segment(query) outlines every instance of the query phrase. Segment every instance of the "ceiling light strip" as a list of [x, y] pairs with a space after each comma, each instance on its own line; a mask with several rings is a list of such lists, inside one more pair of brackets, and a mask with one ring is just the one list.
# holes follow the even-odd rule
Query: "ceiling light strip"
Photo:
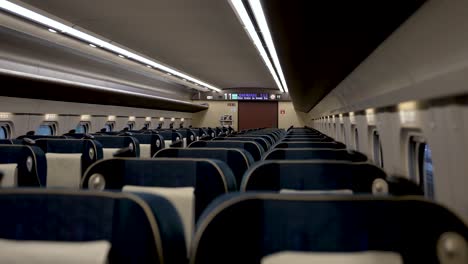
[[284, 92], [283, 88], [279, 80], [274, 68], [260, 39], [250, 18], [241, 0], [230, 0], [230, 2], [239, 17], [241, 21], [244, 25], [250, 37], [254, 43], [261, 56], [270, 72], [274, 79], [279, 89]]
[[183, 73], [143, 57], [139, 55], [124, 49], [105, 41], [54, 20], [35, 12], [5, 0], [0, 0], [0, 8], [17, 15], [43, 25], [49, 28], [74, 37], [86, 42], [127, 57], [139, 62], [153, 67], [199, 84], [215, 91], [220, 92], [220, 89], [200, 80], [194, 78]]
[[279, 60], [273, 41], [263, 9], [260, 0], [249, 0], [249, 3], [258, 25], [265, 41], [268, 49], [272, 58], [276, 69], [281, 80], [282, 85], [285, 91], [288, 92], [288, 88]]

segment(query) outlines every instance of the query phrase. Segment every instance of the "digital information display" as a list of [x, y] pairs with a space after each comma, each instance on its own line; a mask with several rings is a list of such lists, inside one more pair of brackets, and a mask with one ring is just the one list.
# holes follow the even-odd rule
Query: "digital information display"
[[278, 94], [258, 93], [227, 93], [225, 94], [224, 95], [224, 99], [227, 100], [280, 100], [282, 95]]

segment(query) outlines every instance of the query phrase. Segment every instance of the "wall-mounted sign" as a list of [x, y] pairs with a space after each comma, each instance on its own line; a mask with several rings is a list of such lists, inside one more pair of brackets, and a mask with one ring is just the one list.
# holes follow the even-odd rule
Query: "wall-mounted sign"
[[282, 95], [278, 94], [260, 93], [225, 93], [224, 96], [224, 100], [259, 100], [263, 101], [272, 100], [280, 100]]

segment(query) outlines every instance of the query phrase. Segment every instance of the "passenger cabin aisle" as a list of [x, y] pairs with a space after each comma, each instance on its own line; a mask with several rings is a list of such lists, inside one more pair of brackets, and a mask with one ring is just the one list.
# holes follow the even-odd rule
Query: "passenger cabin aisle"
[[466, 159], [468, 120], [466, 75], [468, 56], [468, 1], [328, 1], [218, 0], [64, 1], [0, 0], [0, 153], [0, 264], [34, 263], [139, 264], [421, 264], [468, 264], [468, 163]]

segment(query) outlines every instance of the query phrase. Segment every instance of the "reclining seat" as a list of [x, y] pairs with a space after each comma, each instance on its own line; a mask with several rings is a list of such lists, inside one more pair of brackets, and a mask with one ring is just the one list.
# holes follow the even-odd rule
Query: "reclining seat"
[[262, 138], [258, 137], [250, 137], [247, 136], [243, 137], [219, 137], [212, 139], [215, 141], [223, 141], [221, 140], [230, 141], [252, 141], [256, 142], [261, 145], [264, 152], [268, 151], [271, 146], [268, 142], [268, 141]]
[[[96, 258], [106, 260], [106, 255], [108, 261], [99, 263], [166, 263], [178, 264], [187, 262], [182, 225], [176, 211], [167, 199], [156, 195], [66, 190], [36, 189], [2, 189], [0, 193], [0, 211], [5, 212], [0, 219], [0, 260], [10, 263], [8, 257], [16, 263], [34, 263], [40, 259], [44, 263], [89, 263]], [[51, 257], [59, 255], [60, 260], [52, 261]], [[36, 255], [31, 255], [33, 250]]]
[[164, 196], [170, 200], [178, 210], [183, 222], [187, 241], [190, 241], [194, 227], [194, 222], [198, 219], [202, 212], [216, 197], [236, 190], [237, 188], [232, 172], [225, 163], [216, 160], [180, 158], [174, 159], [167, 158], [153, 159], [121, 158], [115, 158], [97, 162], [90, 167], [84, 176], [81, 186], [86, 189], [103, 190], [117, 190], [155, 193]]
[[168, 130], [166, 131], [160, 131], [159, 133], [164, 139], [164, 145], [166, 148], [171, 147], [183, 147], [183, 137], [180, 133], [176, 132], [171, 131], [173, 130]]
[[[293, 263], [345, 263], [349, 264], [374, 263], [403, 263], [408, 264], [431, 263], [467, 263], [468, 228], [461, 219], [444, 207], [423, 199], [412, 197], [401, 198], [373, 196], [281, 194], [255, 193], [237, 193], [224, 196], [218, 199], [204, 212], [198, 226], [191, 252], [191, 264], [205, 264], [220, 263], [227, 264], [242, 263], [246, 264]], [[293, 255], [297, 259], [280, 258], [285, 255]], [[298, 257], [305, 258], [309, 261], [296, 262]], [[366, 258], [367, 262], [361, 259]]]
[[161, 135], [153, 133], [144, 133], [142, 134], [132, 134], [132, 137], [136, 138], [139, 141], [140, 145], [140, 157], [145, 158], [151, 158], [155, 153], [161, 149], [165, 148], [164, 139]]
[[64, 187], [79, 188], [82, 176], [88, 167], [95, 162], [103, 158], [103, 154], [102, 145], [97, 141], [89, 139], [38, 139], [35, 144], [44, 151], [47, 159], [47, 187]]
[[307, 142], [281, 142], [275, 145], [274, 148], [320, 148], [339, 149], [346, 149], [346, 145], [342, 143], [338, 142], [309, 142], [305, 141]]
[[257, 143], [252, 141], [196, 141], [189, 145], [188, 148], [206, 148], [204, 147], [213, 148], [236, 148], [243, 149], [249, 152], [255, 161], [259, 161], [261, 158], [264, 152], [260, 144]]
[[113, 157], [114, 153], [124, 148], [128, 148], [129, 149], [127, 157], [140, 157], [140, 146], [139, 142], [135, 137], [131, 136], [104, 136], [96, 135], [93, 139], [97, 141], [102, 144], [103, 150], [103, 158], [108, 159]]
[[300, 141], [305, 142], [303, 141], [312, 142], [332, 142], [336, 141], [332, 138], [328, 137], [314, 137], [310, 138], [304, 137], [295, 137], [291, 138], [284, 138], [280, 141], [283, 142], [298, 142]]
[[168, 148], [157, 152], [154, 158], [197, 158], [216, 159], [226, 163], [231, 169], [236, 179], [236, 184], [238, 188], [241, 183], [243, 175], [247, 170], [254, 162], [253, 158], [247, 151], [243, 149], [213, 148]]
[[235, 138], [240, 137], [240, 138], [244, 137], [255, 138], [261, 138], [267, 141], [267, 142], [270, 146], [275, 144], [276, 142], [275, 136], [266, 134], [263, 135], [259, 134], [260, 135], [254, 134], [239, 134], [241, 135], [234, 134], [236, 135], [231, 135], [227, 137], [230, 138]]
[[12, 187], [35, 186], [46, 186], [47, 163], [44, 152], [40, 148], [35, 146], [15, 145], [0, 145], [0, 170], [4, 174], [3, 179], [0, 183], [0, 187]]
[[282, 149], [276, 148], [265, 154], [264, 160], [308, 160], [312, 159], [327, 160], [337, 160], [359, 162], [365, 162], [368, 160], [366, 156], [359, 152], [351, 150], [339, 149], [325, 149], [303, 148], [294, 148]]
[[393, 190], [386, 181], [386, 173], [378, 167], [369, 163], [362, 163], [342, 161], [300, 160], [291, 160], [278, 161], [264, 161], [250, 168], [245, 175], [240, 190], [243, 191], [272, 191], [276, 192], [289, 190], [300, 191], [317, 191], [321, 192], [332, 191], [351, 193], [387, 194]]
[[179, 129], [175, 131], [180, 134], [182, 136], [183, 140], [183, 147], [185, 147], [191, 143], [195, 141], [196, 141], [196, 136], [194, 132], [190, 129]]

